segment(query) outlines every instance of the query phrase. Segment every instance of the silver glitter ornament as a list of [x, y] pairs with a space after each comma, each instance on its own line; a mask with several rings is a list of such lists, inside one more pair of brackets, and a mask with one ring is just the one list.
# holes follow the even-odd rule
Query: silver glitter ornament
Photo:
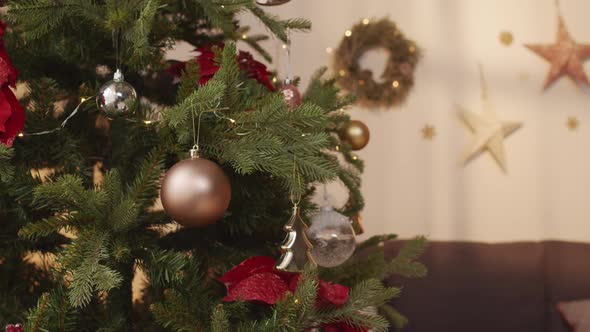
[[256, 3], [260, 5], [267, 6], [271, 6], [280, 5], [288, 2], [291, 0], [256, 0]]
[[132, 85], [124, 81], [124, 77], [120, 70], [116, 70], [113, 80], [106, 83], [101, 87], [96, 98], [97, 106], [109, 117], [114, 117], [125, 116], [133, 113], [137, 107], [138, 97], [136, 91]]
[[332, 206], [326, 205], [315, 215], [311, 219], [311, 226], [306, 232], [307, 236], [313, 247], [311, 254], [315, 262], [320, 266], [329, 268], [337, 266], [343, 263], [351, 257], [354, 252], [356, 245], [355, 233], [349, 218], [333, 210]]

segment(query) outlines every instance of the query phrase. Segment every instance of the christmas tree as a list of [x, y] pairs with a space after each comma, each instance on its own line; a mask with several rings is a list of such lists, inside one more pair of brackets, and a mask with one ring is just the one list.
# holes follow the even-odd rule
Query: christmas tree
[[[364, 206], [359, 186], [363, 163], [337, 135], [351, 120], [344, 110], [354, 99], [341, 94], [333, 81], [320, 69], [299, 101], [288, 104], [266, 67], [251, 54], [237, 50], [236, 42], [245, 43], [267, 62], [273, 61], [261, 42], [273, 37], [288, 45], [290, 33], [309, 30], [311, 23], [303, 19], [282, 19], [270, 14], [251, 0], [8, 0], [0, 59], [0, 224], [0, 323], [22, 322], [26, 332], [43, 331], [302, 331], [315, 328], [327, 331], [384, 331], [405, 321], [387, 302], [401, 292], [381, 282], [392, 273], [416, 278], [425, 274], [425, 267], [415, 261], [425, 246], [424, 238], [410, 241], [394, 260], [385, 260], [380, 244], [394, 235], [376, 236], [356, 246], [357, 255], [335, 268], [318, 268], [312, 260], [295, 272], [275, 268], [280, 256], [285, 224], [296, 209], [296, 220], [308, 220], [318, 209], [311, 199], [318, 185], [339, 180], [350, 190], [350, 200], [339, 212], [353, 219]], [[215, 197], [199, 199], [217, 210], [207, 218], [185, 221], [157, 207], [163, 176], [187, 157], [190, 149], [197, 147], [200, 161], [213, 161], [232, 189], [229, 207]], [[187, 63], [165, 61], [165, 51], [181, 41], [194, 45], [200, 55]], [[240, 25], [237, 17], [246, 11], [254, 15], [267, 27], [268, 35], [250, 35], [248, 27]], [[131, 90], [110, 106], [103, 88], [116, 86]], [[134, 276], [142, 272], [148, 282], [140, 289], [132, 289]], [[24, 93], [17, 101], [11, 89], [18, 84]], [[166, 201], [185, 198], [181, 192]], [[111, 81], [118, 68], [123, 76]], [[297, 236], [305, 237], [304, 226]]]

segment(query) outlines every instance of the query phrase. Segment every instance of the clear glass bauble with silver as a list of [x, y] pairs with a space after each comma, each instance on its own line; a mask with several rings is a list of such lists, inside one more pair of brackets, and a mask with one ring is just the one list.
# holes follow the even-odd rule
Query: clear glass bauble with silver
[[306, 233], [313, 246], [312, 252], [312, 256], [318, 265], [324, 267], [334, 267], [343, 263], [351, 257], [354, 252], [356, 245], [355, 233], [350, 219], [334, 210], [330, 205], [324, 205], [321, 210], [310, 219], [311, 226]]
[[130, 115], [135, 111], [138, 101], [137, 93], [133, 86], [124, 80], [124, 77], [120, 70], [116, 70], [113, 80], [106, 83], [100, 88], [96, 99], [98, 108], [102, 110], [110, 118]]

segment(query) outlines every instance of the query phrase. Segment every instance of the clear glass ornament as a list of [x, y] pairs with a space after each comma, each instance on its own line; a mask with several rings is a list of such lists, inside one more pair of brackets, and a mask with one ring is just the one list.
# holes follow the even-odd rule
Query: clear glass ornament
[[335, 211], [331, 206], [328, 205], [321, 208], [319, 212], [311, 218], [311, 226], [306, 233], [309, 240], [313, 246], [311, 254], [317, 264], [324, 267], [334, 267], [343, 263], [351, 257], [354, 252], [356, 245], [355, 233], [349, 218]]
[[136, 91], [132, 85], [124, 81], [124, 77], [120, 70], [117, 70], [112, 81], [105, 83], [100, 89], [96, 98], [98, 107], [109, 117], [125, 116], [134, 112], [137, 106], [138, 99]]

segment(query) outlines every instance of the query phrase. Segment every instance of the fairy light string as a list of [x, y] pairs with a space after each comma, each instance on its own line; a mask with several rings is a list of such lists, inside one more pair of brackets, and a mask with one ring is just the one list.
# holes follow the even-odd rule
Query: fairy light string
[[74, 117], [79, 111], [82, 106], [86, 101], [90, 100], [95, 96], [90, 96], [92, 97], [82, 97], [80, 102], [68, 117], [65, 118], [59, 126], [50, 130], [40, 131], [42, 132], [27, 133], [23, 132], [18, 135], [19, 137], [32, 136], [40, 136], [49, 134], [54, 133], [63, 129], [64, 129], [70, 119]]

